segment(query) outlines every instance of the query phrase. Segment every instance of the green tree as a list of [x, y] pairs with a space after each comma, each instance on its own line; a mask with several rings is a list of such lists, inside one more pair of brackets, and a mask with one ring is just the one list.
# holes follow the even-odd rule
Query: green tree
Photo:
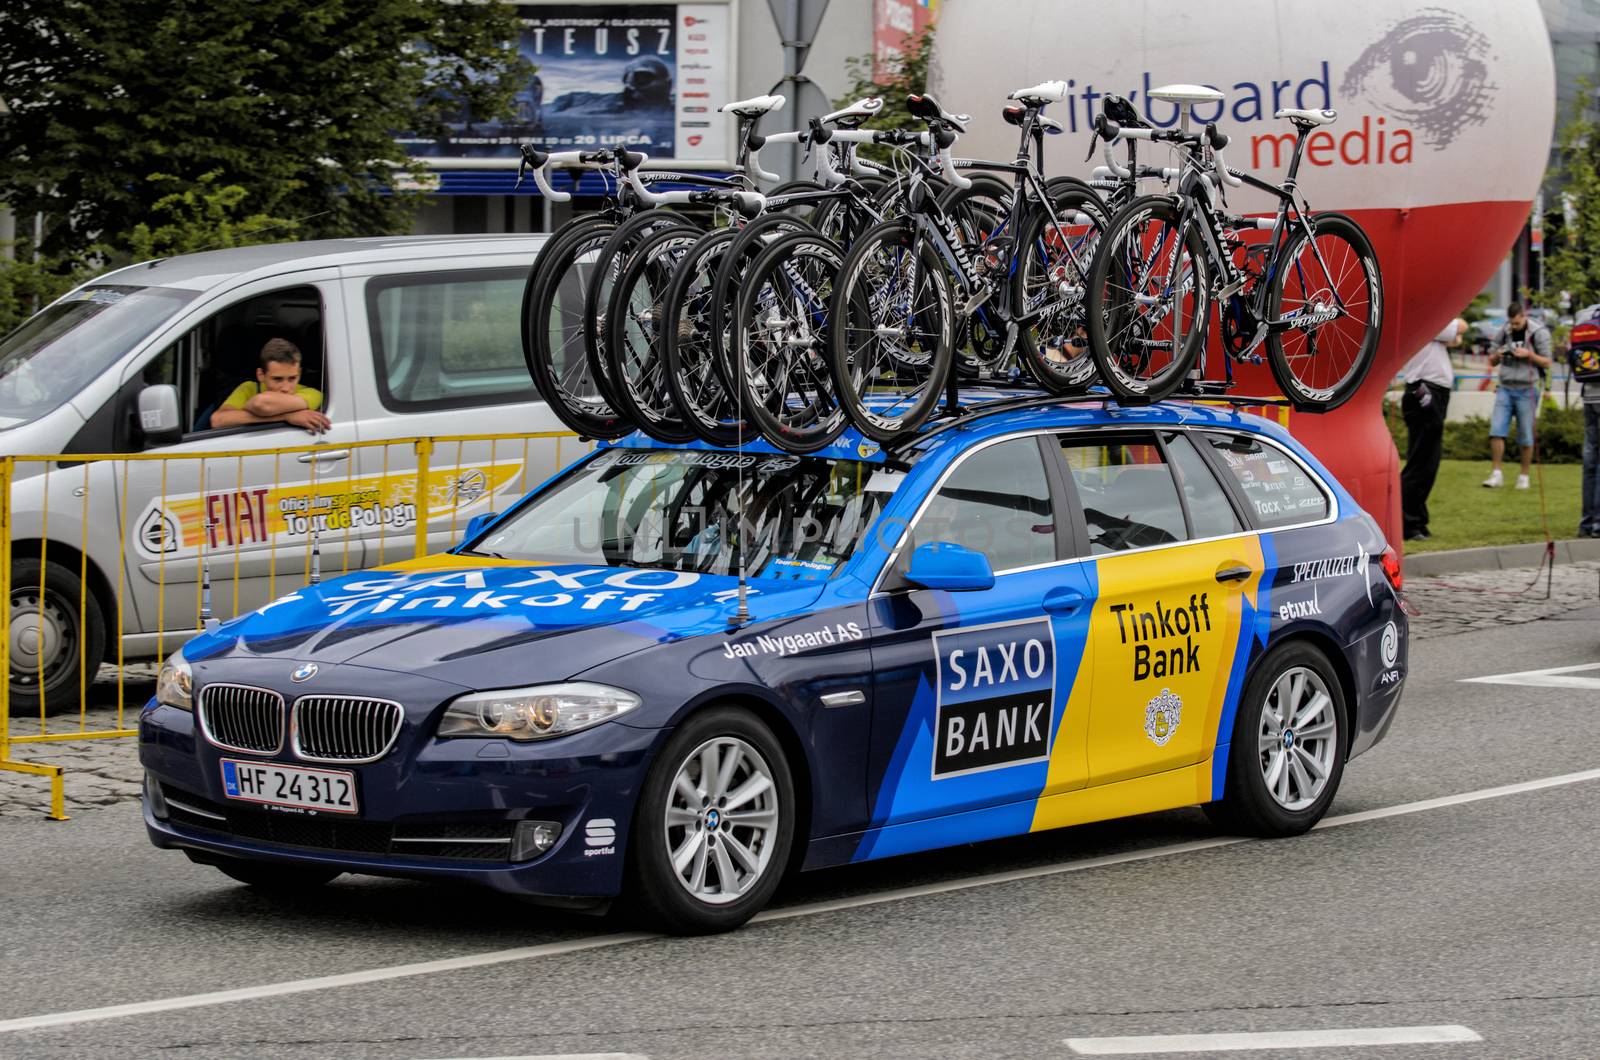
[[397, 130], [436, 136], [445, 119], [466, 112], [483, 119], [503, 114], [529, 69], [514, 45], [520, 27], [510, 4], [425, 0], [7, 0], [0, 10], [0, 196], [23, 219], [41, 213], [47, 219], [40, 253], [69, 267], [147, 219], [174, 186], [149, 175], [166, 174], [187, 188], [214, 172], [216, 188], [240, 187], [259, 214], [298, 219], [303, 237], [385, 233], [406, 228], [415, 197], [397, 193], [396, 182], [414, 168], [394, 138]]
[[179, 187], [179, 179], [167, 174], [152, 174], [148, 181], [153, 185], [174, 188], [151, 206], [154, 224], [142, 220], [118, 241], [136, 261], [171, 255], [291, 239], [299, 226], [295, 221], [259, 213], [244, 214], [244, 203], [250, 193], [238, 185], [218, 186], [219, 171], [212, 170], [189, 187]]
[[1559, 309], [1564, 292], [1570, 294], [1572, 309], [1600, 302], [1600, 123], [1596, 116], [1594, 95], [1590, 82], [1582, 81], [1569, 118], [1558, 131], [1558, 160], [1549, 175], [1553, 186], [1546, 196], [1554, 211], [1567, 214], [1561, 205], [1563, 194], [1570, 202], [1570, 220], [1564, 217], [1563, 222], [1547, 239], [1543, 273], [1543, 289], [1534, 295], [1537, 303]]
[[[900, 55], [876, 65], [871, 54], [854, 57], [846, 61], [846, 74], [850, 83], [844, 94], [834, 101], [834, 105], [841, 108], [864, 97], [881, 95], [886, 105], [872, 123], [873, 128], [923, 129], [923, 123], [909, 114], [905, 108], [906, 96], [926, 92], [935, 41], [934, 24], [929, 24], [916, 34], [908, 35]], [[888, 155], [888, 149], [879, 147], [862, 147], [861, 154], [882, 162]]]

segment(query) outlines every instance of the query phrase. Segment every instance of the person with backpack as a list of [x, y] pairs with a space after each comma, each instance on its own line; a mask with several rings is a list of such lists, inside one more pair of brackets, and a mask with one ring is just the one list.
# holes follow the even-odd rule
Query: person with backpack
[[1400, 370], [1405, 387], [1401, 408], [1408, 435], [1406, 462], [1400, 476], [1404, 536], [1406, 540], [1425, 540], [1430, 536], [1427, 500], [1435, 481], [1440, 463], [1446, 414], [1454, 384], [1454, 369], [1449, 350], [1460, 345], [1468, 326], [1464, 319], [1455, 318]]
[[1571, 332], [1568, 358], [1573, 380], [1580, 383], [1584, 425], [1581, 480], [1582, 511], [1578, 531], [1580, 537], [1600, 538], [1600, 322], [1589, 321], [1576, 324]]
[[1534, 425], [1544, 371], [1551, 365], [1551, 335], [1543, 324], [1528, 315], [1522, 302], [1514, 302], [1507, 306], [1507, 321], [1496, 337], [1490, 351], [1489, 366], [1498, 368], [1497, 387], [1490, 425], [1491, 473], [1483, 483], [1484, 488], [1497, 488], [1503, 485], [1502, 464], [1506, 440], [1512, 418], [1516, 418], [1521, 467], [1515, 486], [1521, 491], [1529, 488], [1534, 439]]

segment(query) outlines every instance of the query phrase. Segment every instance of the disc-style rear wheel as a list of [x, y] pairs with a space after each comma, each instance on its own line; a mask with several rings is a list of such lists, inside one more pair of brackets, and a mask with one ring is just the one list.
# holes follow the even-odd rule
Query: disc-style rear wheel
[[1341, 214], [1325, 213], [1309, 217], [1315, 236], [1308, 239], [1303, 231], [1293, 234], [1278, 259], [1268, 298], [1268, 318], [1279, 323], [1266, 338], [1268, 358], [1276, 382], [1297, 409], [1322, 412], [1340, 406], [1357, 392], [1374, 360], [1382, 328], [1382, 283], [1376, 256], [1364, 232], [1352, 219]]

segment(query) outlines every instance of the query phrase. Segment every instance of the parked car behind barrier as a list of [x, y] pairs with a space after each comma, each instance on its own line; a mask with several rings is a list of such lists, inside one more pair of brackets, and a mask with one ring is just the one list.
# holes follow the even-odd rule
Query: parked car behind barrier
[[[203, 553], [211, 552], [219, 616], [255, 608], [307, 572], [312, 531], [318, 528], [322, 566], [335, 572], [411, 555], [416, 543], [414, 489], [427, 488], [434, 498], [428, 545], [444, 549], [475, 509], [487, 510], [497, 493], [520, 494], [578, 453], [576, 446], [462, 443], [434, 452], [426, 487], [414, 484], [417, 456], [411, 444], [352, 447], [351, 443], [432, 436], [561, 430], [532, 388], [521, 350], [520, 306], [526, 273], [544, 239], [543, 235], [375, 238], [266, 245], [186, 255], [123, 268], [72, 291], [0, 340], [0, 455], [236, 453], [233, 459], [112, 461], [18, 460], [11, 498], [10, 702], [17, 711], [36, 712], [42, 690], [51, 711], [77, 705], [80, 679], [117, 652], [110, 635], [119, 632], [128, 658], [168, 652], [196, 629]], [[318, 437], [282, 422], [214, 430], [210, 415], [238, 383], [254, 380], [261, 347], [274, 336], [289, 339], [303, 352], [304, 383], [323, 392], [331, 429]]]

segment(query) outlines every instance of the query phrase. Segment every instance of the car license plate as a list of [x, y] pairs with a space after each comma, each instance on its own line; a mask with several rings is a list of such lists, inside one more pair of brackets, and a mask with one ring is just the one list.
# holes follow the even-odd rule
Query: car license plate
[[274, 806], [352, 814], [357, 812], [354, 773], [344, 771], [291, 767], [267, 763], [222, 759], [221, 766], [225, 794], [228, 798]]

